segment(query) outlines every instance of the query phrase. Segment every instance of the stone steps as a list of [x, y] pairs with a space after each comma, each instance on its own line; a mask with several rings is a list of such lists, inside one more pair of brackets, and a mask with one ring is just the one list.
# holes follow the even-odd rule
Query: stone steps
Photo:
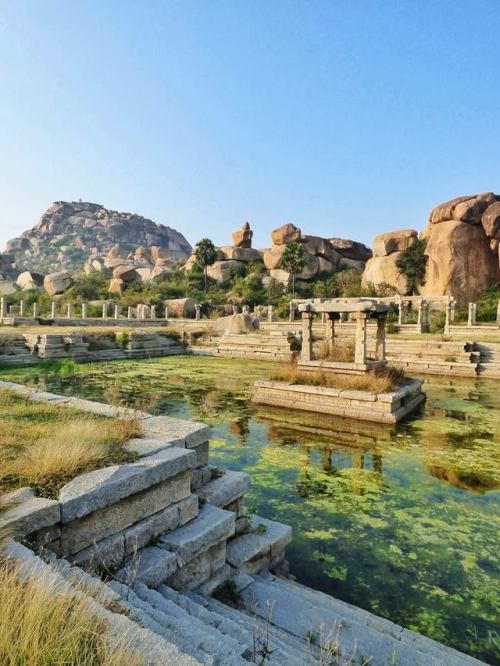
[[224, 508], [239, 499], [250, 490], [250, 477], [247, 473], [227, 470], [220, 476], [208, 482], [197, 491], [198, 496], [203, 500], [217, 507]]
[[254, 576], [255, 582], [241, 592], [243, 603], [248, 610], [252, 609], [262, 617], [266, 614], [269, 604], [273, 604], [272, 624], [278, 626], [299, 638], [305, 638], [312, 633], [324, 633], [316, 639], [323, 642], [329, 631], [341, 655], [346, 659], [368, 659], [371, 666], [382, 666], [393, 663], [417, 666], [472, 666], [481, 662], [370, 613], [288, 580], [269, 575]]

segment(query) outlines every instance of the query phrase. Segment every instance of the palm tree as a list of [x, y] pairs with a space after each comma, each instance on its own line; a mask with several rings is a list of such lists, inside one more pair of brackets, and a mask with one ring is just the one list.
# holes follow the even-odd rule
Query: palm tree
[[298, 242], [292, 242], [287, 245], [283, 253], [281, 261], [281, 265], [283, 269], [290, 273], [292, 281], [292, 295], [295, 296], [295, 281], [296, 275], [300, 273], [304, 267], [305, 260], [302, 245]]
[[207, 272], [208, 266], [212, 265], [215, 261], [217, 256], [217, 251], [212, 241], [207, 238], [203, 238], [197, 243], [195, 253], [197, 263], [203, 268], [204, 274], [204, 293], [206, 296], [207, 288]]

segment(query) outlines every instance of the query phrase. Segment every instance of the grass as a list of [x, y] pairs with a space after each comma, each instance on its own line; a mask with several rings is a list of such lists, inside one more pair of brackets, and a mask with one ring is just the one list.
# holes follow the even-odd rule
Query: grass
[[385, 393], [397, 390], [406, 382], [404, 372], [395, 368], [387, 368], [369, 371], [363, 375], [345, 375], [327, 371], [314, 370], [308, 371], [301, 371], [293, 364], [289, 364], [281, 369], [271, 377], [271, 380], [287, 382], [292, 385], [305, 385], [340, 389], [345, 390], [361, 390], [373, 393]]
[[19, 576], [15, 564], [3, 559], [0, 563], [0, 663], [4, 666], [47, 666], [67, 664], [74, 666], [139, 666], [145, 661], [130, 654], [127, 645], [127, 637], [123, 636], [119, 644], [106, 638], [107, 624], [93, 613], [89, 599], [85, 594], [65, 592], [55, 588], [51, 578], [46, 575], [35, 579], [24, 579]]
[[342, 344], [334, 344], [332, 349], [327, 343], [326, 340], [322, 340], [315, 351], [315, 358], [318, 360], [325, 360], [339, 362], [354, 362], [355, 347], [354, 342], [350, 340]]
[[127, 462], [137, 458], [122, 448], [124, 441], [141, 434], [137, 420], [84, 414], [74, 409], [28, 400], [10, 391], [0, 389], [0, 492], [7, 492], [26, 485], [31, 486], [38, 495], [55, 499], [61, 487], [77, 475], [108, 464]]

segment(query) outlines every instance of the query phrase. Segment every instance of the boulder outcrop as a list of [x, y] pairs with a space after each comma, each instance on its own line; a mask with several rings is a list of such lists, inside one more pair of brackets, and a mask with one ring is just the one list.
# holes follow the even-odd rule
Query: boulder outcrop
[[276, 229], [271, 232], [271, 237], [273, 245], [283, 245], [300, 240], [301, 236], [301, 230], [292, 223], [288, 223]]
[[242, 334], [254, 332], [259, 326], [259, 322], [257, 318], [249, 314], [240, 313], [229, 316], [218, 318], [215, 322], [215, 331], [231, 334]]
[[425, 296], [449, 295], [455, 298], [459, 306], [465, 306], [470, 302], [475, 302], [482, 292], [500, 279], [500, 272], [497, 259], [491, 250], [489, 241], [481, 225], [468, 223], [453, 219], [430, 225], [423, 234], [427, 244], [425, 252], [427, 259], [426, 281], [419, 291]]
[[16, 283], [21, 290], [33, 289], [38, 288], [43, 286], [44, 281], [44, 277], [42, 274], [31, 271], [25, 271], [17, 276]]
[[395, 252], [384, 256], [375, 256], [368, 260], [362, 278], [362, 286], [366, 288], [370, 285], [377, 287], [384, 285], [391, 285], [399, 294], [404, 295], [407, 293], [407, 281], [405, 276], [400, 274], [399, 270], [396, 265], [397, 260], [401, 256], [401, 252]]
[[164, 304], [168, 311], [168, 316], [189, 318], [194, 316], [196, 311], [196, 301], [191, 298], [181, 298], [179, 299], [169, 299], [164, 301]]
[[410, 230], [401, 230], [384, 233], [376, 236], [373, 243], [373, 256], [383, 257], [395, 252], [400, 252], [405, 250], [417, 241], [418, 235], [416, 230], [408, 229]]
[[359, 242], [347, 239], [335, 238], [331, 238], [329, 241], [335, 251], [339, 253], [344, 258], [360, 262], [365, 262], [372, 257], [372, 251], [365, 245]]
[[118, 244], [115, 257], [124, 259], [139, 248], [147, 249], [156, 246], [169, 253], [169, 258], [176, 260], [187, 258], [191, 253], [191, 247], [183, 235], [171, 228], [154, 222], [140, 215], [108, 209], [99, 204], [83, 202], [68, 202], [60, 201], [51, 205], [32, 229], [26, 231], [18, 238], [13, 239], [7, 243], [8, 253], [13, 256], [19, 271], [32, 270], [44, 273], [57, 272], [64, 270], [75, 271], [80, 270], [89, 253], [103, 257]]

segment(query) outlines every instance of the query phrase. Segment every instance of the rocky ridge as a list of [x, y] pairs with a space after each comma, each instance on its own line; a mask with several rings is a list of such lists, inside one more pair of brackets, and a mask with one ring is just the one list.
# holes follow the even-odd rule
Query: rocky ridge
[[[155, 222], [138, 214], [110, 210], [99, 204], [86, 202], [68, 202], [60, 201], [52, 204], [41, 217], [39, 221], [33, 228], [22, 233], [20, 237], [7, 241], [6, 254], [11, 257], [17, 274], [27, 270], [46, 274], [51, 272], [70, 271], [80, 271], [84, 262], [89, 256], [94, 258], [105, 257], [115, 245], [119, 244], [122, 251], [133, 255], [139, 247], [159, 247], [172, 260], [184, 260], [191, 254], [191, 246], [181, 233], [171, 228]], [[5, 273], [1, 265], [0, 272]]]

